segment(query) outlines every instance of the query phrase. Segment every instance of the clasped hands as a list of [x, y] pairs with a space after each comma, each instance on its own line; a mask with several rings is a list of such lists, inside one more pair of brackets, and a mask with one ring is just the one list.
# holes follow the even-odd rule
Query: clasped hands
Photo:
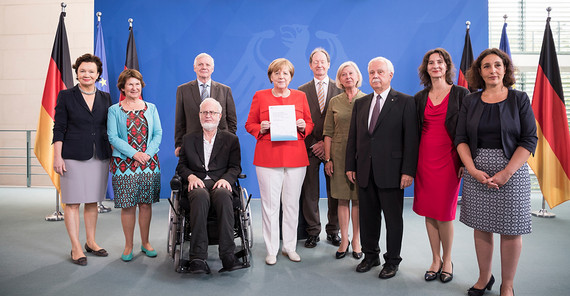
[[512, 175], [511, 175], [504, 170], [497, 172], [494, 176], [490, 177], [487, 173], [480, 170], [475, 169], [472, 175], [477, 181], [483, 184], [487, 185], [488, 188], [493, 188], [498, 190], [501, 187], [509, 180]]
[[150, 161], [151, 157], [147, 154], [139, 151], [134, 154], [132, 158], [133, 159], [135, 160], [135, 167], [137, 167], [146, 163]]
[[[196, 188], [204, 188], [205, 186], [204, 182], [199, 178], [192, 174], [188, 176], [188, 183], [189, 181], [188, 187], [188, 191], [190, 191]], [[224, 188], [231, 192], [232, 190], [230, 183], [224, 179], [219, 179], [214, 185], [211, 189]]]

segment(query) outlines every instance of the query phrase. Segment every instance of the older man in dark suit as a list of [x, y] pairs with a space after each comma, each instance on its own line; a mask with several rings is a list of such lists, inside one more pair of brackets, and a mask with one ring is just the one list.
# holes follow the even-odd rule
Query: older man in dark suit
[[[329, 100], [342, 92], [335, 84], [335, 81], [329, 78], [327, 73], [330, 66], [330, 57], [327, 51], [322, 48], [315, 48], [309, 57], [310, 67], [314, 75], [314, 79], [300, 86], [299, 90], [305, 92], [308, 102], [314, 126], [313, 132], [305, 138], [305, 143], [309, 158], [309, 165], [307, 169], [300, 199], [301, 198], [303, 218], [307, 225], [300, 225], [300, 228], [304, 226], [308, 236], [305, 242], [305, 247], [310, 248], [316, 247], [321, 229], [320, 217], [318, 204], [320, 195], [319, 172], [321, 163], [326, 163], [327, 161], [324, 154], [323, 127]], [[338, 200], [331, 197], [330, 192], [329, 177], [325, 175], [327, 196], [328, 200], [328, 222], [326, 226], [327, 239], [335, 246], [339, 246], [340, 244], [338, 217]]]
[[404, 188], [411, 185], [416, 172], [418, 149], [418, 132], [414, 101], [412, 97], [394, 90], [390, 85], [394, 72], [393, 64], [384, 57], [378, 57], [371, 60], [368, 65], [369, 81], [375, 92], [355, 101], [351, 120], [346, 153], [346, 174], [350, 181], [359, 185], [360, 219], [362, 250], [366, 256], [357, 267], [356, 272], [368, 272], [372, 267], [380, 265], [379, 244], [382, 214], [384, 214], [386, 228], [387, 251], [383, 256], [386, 261], [378, 277], [385, 279], [395, 276], [401, 259], [400, 255], [403, 231], [403, 220], [402, 216]]
[[234, 227], [234, 215], [232, 197], [232, 190], [236, 190], [234, 186], [241, 171], [241, 161], [239, 140], [237, 136], [227, 131], [219, 130], [218, 125], [222, 115], [222, 107], [215, 99], [207, 98], [201, 103], [199, 116], [202, 127], [202, 131], [185, 135], [183, 138], [177, 170], [181, 177], [188, 180], [188, 198], [190, 205], [190, 226], [192, 230], [192, 235], [190, 239], [190, 259], [189, 270], [193, 273], [211, 273], [206, 261], [208, 245], [207, 221], [210, 204], [216, 212], [219, 232], [219, 256], [222, 261], [223, 269], [220, 271], [231, 271], [245, 267], [235, 258]]
[[214, 70], [214, 61], [212, 57], [206, 53], [201, 53], [194, 59], [194, 70], [197, 75], [197, 79], [186, 83], [179, 86], [177, 90], [176, 101], [175, 126], [175, 155], [178, 156], [182, 142], [182, 137], [188, 133], [199, 132], [202, 128], [200, 124], [198, 113], [200, 104], [205, 98], [211, 97], [218, 101], [222, 107], [222, 116], [219, 125], [219, 130], [227, 130], [235, 134], [237, 129], [237, 121], [235, 104], [233, 98], [231, 88], [218, 82], [212, 81], [211, 76]]

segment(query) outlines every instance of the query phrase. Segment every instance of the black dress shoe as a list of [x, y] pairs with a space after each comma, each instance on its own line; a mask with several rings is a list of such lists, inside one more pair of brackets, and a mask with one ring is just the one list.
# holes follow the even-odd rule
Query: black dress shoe
[[489, 281], [486, 286], [482, 289], [478, 289], [473, 286], [472, 287], [468, 289], [468, 296], [482, 296], [486, 291], [484, 290], [491, 290], [493, 285], [495, 281], [495, 279], [493, 275], [491, 275], [491, 277], [489, 280]]
[[188, 266], [188, 270], [190, 273], [197, 274], [210, 274], [210, 269], [206, 261], [201, 259], [192, 259], [189, 264]]
[[88, 253], [92, 253], [97, 256], [103, 257], [107, 257], [108, 255], [107, 251], [106, 250], [102, 248], [98, 250], [94, 250], [89, 247], [87, 243], [86, 242], [84, 246], [85, 248], [85, 249]]
[[331, 242], [333, 246], [340, 246], [341, 240], [340, 236], [337, 234], [328, 234], [327, 236], [327, 240]]
[[357, 265], [356, 270], [356, 271], [361, 273], [369, 271], [372, 267], [379, 266], [380, 264], [380, 260], [381, 259], [377, 258], [370, 260], [365, 258]]
[[352, 254], [352, 256], [356, 259], [361, 259], [363, 256], [363, 252], [357, 252], [353, 251]]
[[217, 272], [227, 272], [236, 270], [248, 267], [250, 265], [243, 263], [236, 258], [235, 255], [232, 254], [223, 258], [222, 259], [222, 266], [224, 267]]
[[317, 244], [320, 240], [319, 236], [309, 235], [306, 241], [305, 242], [304, 246], [307, 248], [313, 248], [317, 246]]
[[350, 245], [350, 241], [347, 246], [347, 247], [344, 252], [339, 252], [337, 251], [335, 255], [336, 259], [341, 259], [345, 257], [347, 252], [348, 252], [348, 249]]
[[73, 260], [73, 255], [71, 250], [71, 259], [73, 263], [79, 265], [83, 266], [87, 265], [87, 258], [85, 257], [81, 257], [75, 260], [74, 258]]
[[441, 271], [440, 276], [440, 280], [442, 283], [446, 283], [451, 281], [453, 278], [453, 262], [452, 265], [452, 271], [450, 272]]
[[391, 264], [389, 263], [385, 263], [380, 273], [379, 274], [379, 278], [383, 279], [387, 279], [395, 276], [398, 270], [398, 265]]
[[436, 279], [441, 272], [443, 266], [443, 262], [441, 262], [440, 267], [438, 270], [439, 271], [432, 271], [430, 270], [426, 271], [424, 277], [425, 281], [432, 281]]

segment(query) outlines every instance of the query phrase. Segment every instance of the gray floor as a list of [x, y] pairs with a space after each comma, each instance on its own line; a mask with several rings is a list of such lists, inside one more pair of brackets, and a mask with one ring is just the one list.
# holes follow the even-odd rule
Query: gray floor
[[[253, 263], [250, 269], [220, 274], [214, 271], [221, 267], [216, 248], [211, 245], [209, 264], [214, 272], [210, 275], [179, 274], [174, 272], [172, 262], [167, 258], [166, 249], [168, 203], [165, 199], [155, 205], [151, 231], [151, 243], [159, 252], [158, 258], [148, 258], [139, 252], [129, 264], [119, 259], [124, 243], [120, 222], [120, 212], [116, 210], [99, 216], [97, 236], [98, 244], [106, 248], [111, 255], [105, 259], [88, 255], [89, 266], [82, 267], [69, 263], [70, 246], [63, 222], [46, 222], [43, 217], [54, 211], [54, 189], [0, 188], [0, 295], [234, 295], [463, 295], [477, 278], [477, 268], [471, 230], [456, 220], [454, 248], [455, 279], [446, 285], [436, 281], [427, 283], [423, 279], [423, 275], [431, 260], [423, 219], [411, 211], [412, 199], [405, 199], [405, 230], [402, 255], [404, 259], [396, 278], [381, 280], [377, 277], [380, 267], [362, 275], [353, 271], [358, 261], [352, 258], [334, 259], [335, 247], [323, 241], [325, 236], [321, 234], [321, 242], [316, 249], [306, 249], [299, 240], [298, 250], [303, 262], [295, 263], [279, 255], [276, 266], [267, 266], [264, 262], [265, 251], [261, 235], [259, 199], [252, 202], [254, 233]], [[533, 218], [533, 233], [524, 237], [524, 245], [515, 284], [516, 295], [570, 295], [570, 283], [568, 279], [570, 264], [568, 252], [570, 245], [570, 204], [566, 202], [553, 210], [558, 216], [554, 219]], [[500, 259], [497, 242], [493, 267], [494, 274], [500, 278]], [[533, 195], [533, 211], [540, 207], [539, 195]], [[489, 295], [498, 295], [498, 282]], [[141, 240], [136, 234], [135, 245], [138, 249]], [[84, 229], [80, 234], [84, 243]], [[383, 236], [381, 242], [382, 249], [385, 241]], [[326, 209], [326, 203], [320, 202]]]

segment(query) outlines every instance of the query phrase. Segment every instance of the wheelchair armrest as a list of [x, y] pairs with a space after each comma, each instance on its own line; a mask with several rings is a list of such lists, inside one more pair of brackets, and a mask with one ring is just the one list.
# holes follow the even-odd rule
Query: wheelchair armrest
[[244, 174], [239, 174], [238, 177], [238, 179], [245, 179], [247, 176]]
[[171, 190], [176, 191], [176, 190], [180, 191], [182, 188], [182, 178], [177, 174], [175, 174], [172, 178], [170, 182], [170, 184]]

